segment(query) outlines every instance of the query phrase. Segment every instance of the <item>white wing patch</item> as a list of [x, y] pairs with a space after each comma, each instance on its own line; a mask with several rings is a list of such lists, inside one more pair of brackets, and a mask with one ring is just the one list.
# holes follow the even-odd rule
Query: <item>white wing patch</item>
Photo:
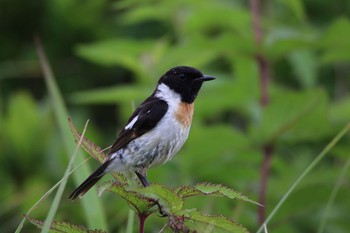
[[130, 121], [130, 123], [126, 125], [124, 129], [126, 130], [131, 129], [138, 119], [139, 116], [138, 115], [131, 120], [133, 121]]

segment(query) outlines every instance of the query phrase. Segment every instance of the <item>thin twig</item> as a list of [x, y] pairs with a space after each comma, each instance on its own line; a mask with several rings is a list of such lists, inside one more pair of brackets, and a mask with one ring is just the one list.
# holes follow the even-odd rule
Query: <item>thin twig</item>
[[[260, 0], [250, 0], [250, 8], [252, 16], [253, 29], [255, 38], [255, 42], [259, 50], [255, 57], [259, 69], [260, 81], [260, 103], [262, 107], [266, 107], [269, 103], [269, 97], [268, 90], [270, 78], [271, 78], [270, 67], [266, 57], [262, 54], [261, 50], [261, 46], [263, 41], [263, 34], [261, 26], [261, 22], [260, 11], [261, 11]], [[259, 206], [258, 213], [258, 220], [259, 224], [263, 223], [265, 219], [266, 201], [266, 196], [268, 180], [271, 162], [273, 151], [274, 145], [269, 143], [270, 144], [265, 144], [262, 148], [263, 161], [261, 167], [261, 175], [259, 195], [259, 203], [263, 206]]]
[[[260, 79], [261, 83], [260, 87], [261, 91], [261, 97], [260, 99], [262, 106], [266, 106], [269, 102], [268, 89], [270, 77], [270, 67], [266, 58], [260, 51], [254, 56], [259, 67]], [[255, 42], [259, 50], [261, 47], [263, 40], [263, 34], [261, 26], [261, 22], [260, 11], [261, 9], [260, 4], [260, 0], [250, 0], [250, 5], [252, 17], [253, 29], [255, 38]]]
[[258, 207], [258, 220], [259, 224], [263, 223], [265, 219], [265, 213], [266, 207], [265, 209], [266, 203], [266, 197], [267, 185], [268, 177], [270, 169], [272, 155], [273, 151], [273, 147], [268, 145], [263, 148], [263, 160], [261, 168], [261, 178], [259, 194], [259, 200], [258, 202], [262, 205]]

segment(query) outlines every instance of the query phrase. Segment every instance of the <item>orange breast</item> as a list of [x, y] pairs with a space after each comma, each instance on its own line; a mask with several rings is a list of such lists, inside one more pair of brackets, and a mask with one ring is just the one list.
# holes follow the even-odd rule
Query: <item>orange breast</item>
[[192, 120], [193, 113], [194, 109], [194, 105], [192, 102], [191, 104], [185, 103], [181, 103], [179, 108], [178, 111], [175, 112], [175, 116], [176, 118], [184, 128], [190, 127]]

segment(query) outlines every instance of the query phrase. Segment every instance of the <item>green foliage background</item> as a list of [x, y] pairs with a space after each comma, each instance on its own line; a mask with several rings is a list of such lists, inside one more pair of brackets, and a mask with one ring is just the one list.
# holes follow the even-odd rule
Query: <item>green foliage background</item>
[[[46, 191], [62, 177], [68, 161], [41, 72], [32, 39], [33, 34], [40, 35], [71, 117], [78, 128], [82, 128], [87, 118], [91, 120], [86, 136], [102, 147], [109, 146], [135, 106], [151, 92], [157, 79], [169, 68], [178, 65], [190, 65], [218, 78], [215, 82], [207, 83], [199, 95], [191, 134], [184, 148], [170, 163], [149, 172], [149, 180], [167, 186], [210, 182], [221, 183], [247, 195], [257, 201], [263, 145], [274, 144], [274, 149], [267, 193], [267, 213], [272, 209], [295, 180], [332, 138], [350, 121], [350, 3], [346, 0], [330, 1], [302, 0], [278, 0], [262, 1], [262, 23], [264, 34], [263, 44], [257, 46], [254, 40], [249, 2], [242, 0], [141, 1], [131, 0], [92, 0], [85, 2], [74, 0], [29, 1], [0, 0], [0, 181], [1, 189], [0, 232], [13, 232], [22, 216]], [[318, 228], [328, 200], [350, 153], [349, 135], [347, 135], [299, 186], [268, 226], [269, 232], [315, 232]], [[189, 207], [196, 207], [209, 214], [221, 214], [233, 218], [251, 231], [257, 230], [257, 206], [237, 201], [202, 197], [184, 203]], [[334, 203], [327, 215], [326, 232], [347, 232], [350, 228], [349, 216], [350, 208], [349, 171], [346, 169], [346, 179], [342, 182]], [[125, 232], [128, 218], [128, 206], [121, 200], [107, 194], [101, 197], [110, 232]], [[265, 109], [260, 106], [260, 83], [255, 54], [265, 55], [271, 66], [272, 78], [269, 88], [270, 103]], [[55, 219], [85, 225], [86, 218], [80, 205], [63, 199]], [[148, 220], [147, 232], [159, 231], [165, 221], [155, 217]], [[50, 205], [50, 198], [32, 213], [38, 219], [44, 219]], [[28, 223], [24, 232], [37, 232], [36, 228]], [[66, 195], [77, 185], [69, 182]], [[93, 168], [98, 164], [90, 161]]]

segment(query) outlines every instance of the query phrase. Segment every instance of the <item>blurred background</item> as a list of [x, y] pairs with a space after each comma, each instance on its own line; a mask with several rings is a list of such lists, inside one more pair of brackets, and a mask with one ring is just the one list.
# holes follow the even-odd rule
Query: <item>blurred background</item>
[[[0, 226], [0, 232], [13, 232], [25, 212], [48, 190], [62, 178], [70, 156], [65, 148], [57, 117], [44, 80], [33, 41], [34, 34], [40, 36], [68, 111], [78, 130], [82, 131], [86, 120], [90, 119], [86, 136], [103, 148], [110, 145], [134, 108], [151, 93], [159, 77], [169, 68], [179, 65], [191, 65], [218, 79], [204, 85], [197, 101], [193, 126], [188, 140], [181, 152], [168, 164], [149, 171], [149, 180], [170, 187], [201, 182], [221, 183], [238, 191], [257, 201], [264, 200], [267, 215], [297, 178], [339, 131], [350, 121], [350, 2], [346, 0], [331, 1], [319, 0], [259, 0], [261, 16], [256, 23], [262, 27], [262, 39], [257, 38], [253, 25], [251, 1], [239, 0], [161, 0], [138, 1], [134, 0], [92, 0], [88, 1], [68, 0], [34, 1], [0, 0]], [[316, 232], [325, 216], [324, 212], [332, 192], [338, 191], [331, 208], [327, 210], [326, 232], [349, 232], [350, 195], [349, 166], [350, 142], [347, 134], [299, 185], [268, 226], [269, 232]], [[221, 214], [234, 219], [253, 232], [259, 227], [258, 206], [240, 201], [201, 197], [185, 203], [188, 208], [197, 208], [206, 214]], [[128, 205], [120, 198], [105, 193], [101, 198], [109, 232], [125, 232], [128, 218]], [[77, 184], [70, 178], [55, 219], [86, 225], [84, 211], [79, 202], [70, 202], [66, 198]], [[45, 219], [52, 200], [53, 194], [30, 215], [38, 219]], [[158, 232], [167, 220], [154, 216], [149, 219], [146, 232]], [[26, 222], [23, 232], [37, 232], [36, 227]], [[260, 75], [265, 72], [269, 81], [264, 90]], [[262, 163], [268, 172], [265, 185], [262, 176]], [[266, 188], [266, 200], [261, 199], [261, 186]], [[90, 160], [85, 166], [96, 168], [97, 162]], [[346, 179], [340, 178], [342, 171]]]

